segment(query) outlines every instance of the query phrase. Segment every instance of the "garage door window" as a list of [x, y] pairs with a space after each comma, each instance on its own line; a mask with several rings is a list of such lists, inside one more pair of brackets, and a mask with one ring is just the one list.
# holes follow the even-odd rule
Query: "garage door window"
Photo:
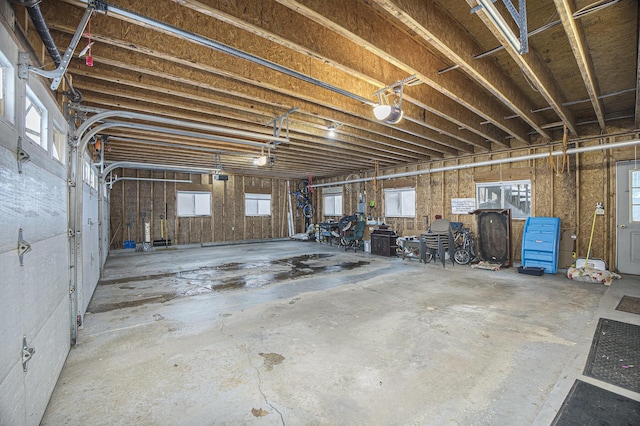
[[10, 62], [2, 52], [0, 52], [0, 116], [10, 123], [14, 123], [14, 69]]
[[531, 214], [531, 201], [532, 197], [530, 180], [522, 181], [495, 182], [491, 183], [480, 183], [476, 184], [477, 204], [479, 209], [511, 209], [512, 218], [517, 219], [527, 219]]
[[44, 148], [46, 150], [48, 149], [46, 136], [47, 132], [47, 128], [46, 124], [47, 118], [46, 110], [43, 105], [31, 90], [27, 86], [27, 95], [25, 98], [25, 136], [30, 140]]
[[211, 193], [207, 192], [178, 191], [177, 196], [177, 211], [179, 217], [211, 216]]
[[259, 194], [245, 193], [245, 216], [271, 216], [271, 194]]
[[414, 188], [406, 188], [402, 189], [387, 189], [384, 191], [385, 201], [385, 214], [389, 217], [415, 217], [415, 204], [416, 196]]
[[66, 138], [62, 130], [59, 129], [57, 125], [54, 125], [52, 151], [53, 158], [64, 164], [65, 164], [66, 157], [65, 159], [66, 152], [65, 148], [66, 146], [65, 142]]

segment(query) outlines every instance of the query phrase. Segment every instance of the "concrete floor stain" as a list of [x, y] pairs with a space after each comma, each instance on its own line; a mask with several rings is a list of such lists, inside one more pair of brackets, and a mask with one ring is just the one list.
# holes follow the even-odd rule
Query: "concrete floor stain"
[[[330, 273], [347, 271], [370, 264], [370, 261], [347, 261], [329, 265], [311, 265], [312, 261], [322, 260], [334, 256], [334, 254], [309, 254], [283, 259], [258, 261], [243, 263], [238, 262], [224, 264], [214, 267], [205, 267], [194, 271], [182, 272], [177, 275], [178, 278], [188, 279], [192, 285], [199, 282], [201, 288], [205, 288], [214, 291], [220, 291], [244, 288], [258, 288], [273, 283], [306, 277], [322, 273]], [[232, 274], [226, 277], [219, 275], [229, 272], [240, 272], [244, 274]]]
[[157, 294], [151, 297], [141, 298], [112, 303], [91, 304], [89, 311], [94, 314], [119, 309], [137, 307], [152, 303], [163, 303], [179, 297], [187, 297], [206, 293], [237, 289], [259, 288], [272, 284], [284, 281], [310, 277], [317, 274], [349, 271], [370, 264], [370, 261], [345, 261], [336, 263], [333, 259], [330, 264], [322, 264], [322, 261], [338, 255], [322, 253], [320, 254], [309, 254], [274, 260], [260, 260], [249, 262], [232, 262], [213, 267], [205, 267], [194, 270], [185, 271], [169, 274], [164, 273], [151, 276], [124, 278], [120, 278], [103, 282], [102, 285], [116, 284], [125, 284], [118, 287], [123, 290], [140, 290], [131, 282], [139, 282], [152, 277], [156, 279], [172, 277], [178, 282], [178, 290], [169, 293]]
[[264, 361], [264, 366], [267, 371], [270, 371], [274, 368], [272, 367], [281, 363], [285, 360], [285, 357], [280, 354], [276, 353], [259, 353], [260, 356], [263, 357]]

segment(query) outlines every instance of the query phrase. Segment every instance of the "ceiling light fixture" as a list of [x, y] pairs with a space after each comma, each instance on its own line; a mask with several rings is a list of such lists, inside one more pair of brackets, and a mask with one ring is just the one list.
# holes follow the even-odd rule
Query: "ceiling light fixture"
[[[405, 85], [411, 85], [420, 84], [421, 82], [414, 75], [398, 81], [391, 85], [381, 89], [374, 93], [373, 95], [378, 97], [378, 104], [373, 108], [374, 116], [380, 121], [390, 124], [397, 124], [403, 117], [402, 105], [403, 95], [403, 89]], [[392, 96], [391, 100], [388, 99], [388, 96]]]
[[266, 165], [268, 158], [267, 156], [263, 155], [259, 157], [258, 157], [254, 160], [254, 164], [258, 166], [262, 166]]
[[277, 157], [275, 155], [271, 156], [270, 148], [265, 156], [264, 150], [261, 151], [261, 155], [258, 157], [254, 158], [253, 163], [254, 165], [259, 166], [264, 166], [268, 164], [269, 166], [273, 166], [275, 162]]
[[336, 121], [332, 121], [331, 124], [328, 125], [328, 136], [333, 138], [334, 137], [336, 133], [336, 129], [342, 126], [344, 124], [343, 123]]
[[511, 0], [502, 0], [513, 18], [520, 32], [519, 38], [514, 32], [493, 3], [497, 0], [477, 0], [478, 6], [471, 9], [471, 13], [475, 13], [484, 8], [486, 14], [493, 24], [507, 40], [510, 46], [519, 54], [524, 54], [528, 52], [528, 37], [526, 13], [526, 0], [519, 0], [519, 11], [516, 9]]

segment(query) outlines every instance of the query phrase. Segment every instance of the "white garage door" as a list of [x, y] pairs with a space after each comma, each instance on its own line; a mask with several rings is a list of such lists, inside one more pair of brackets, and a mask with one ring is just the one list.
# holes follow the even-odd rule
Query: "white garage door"
[[[31, 94], [37, 104], [30, 110], [25, 100], [26, 82], [17, 78], [18, 49], [10, 34], [0, 24], [0, 59], [3, 76], [3, 107], [0, 111], [0, 372], [0, 425], [38, 425], [70, 348], [69, 259], [67, 229], [67, 191], [65, 165], [56, 158], [60, 154], [52, 140], [54, 124], [60, 127], [65, 124], [45, 86], [30, 75]], [[25, 110], [31, 113], [32, 124], [41, 120], [41, 127], [33, 127], [33, 139], [25, 138], [24, 125]], [[17, 158], [19, 136], [23, 149], [30, 155], [30, 160], [23, 163], [20, 174]], [[20, 231], [28, 251], [22, 255], [22, 265], [19, 254], [19, 239]], [[23, 341], [36, 351], [29, 357], [23, 357]]]

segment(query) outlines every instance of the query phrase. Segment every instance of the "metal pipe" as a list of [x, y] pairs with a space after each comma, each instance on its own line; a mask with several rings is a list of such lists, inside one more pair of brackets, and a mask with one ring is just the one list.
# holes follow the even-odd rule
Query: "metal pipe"
[[109, 186], [109, 189], [112, 189], [113, 185], [119, 181], [146, 181], [161, 182], [184, 183], [193, 183], [192, 179], [187, 180], [173, 179], [150, 178], [128, 177], [117, 177], [109, 181], [105, 181], [104, 183]]
[[123, 142], [144, 144], [176, 148], [179, 148], [184, 150], [210, 153], [214, 154], [239, 156], [256, 157], [255, 153], [251, 153], [242, 151], [229, 151], [198, 146], [188, 145], [177, 143], [166, 142], [136, 138], [131, 138], [111, 135], [109, 138], [110, 141], [119, 141]]
[[170, 128], [151, 125], [142, 124], [135, 122], [108, 121], [103, 124], [110, 124], [114, 127], [118, 127], [142, 130], [152, 131], [181, 136], [185, 136], [210, 140], [244, 145], [262, 148], [274, 149], [272, 144], [264, 142], [257, 142], [241, 139], [190, 131], [179, 129]]
[[[151, 27], [164, 32], [233, 56], [268, 68], [345, 96], [367, 105], [374, 106], [377, 104], [371, 100], [345, 90], [281, 65], [242, 51], [208, 38], [179, 28], [149, 17], [143, 16], [134, 12], [109, 4], [107, 12], [111, 15], [118, 15], [124, 18], [138, 22], [142, 24], [146, 27]], [[80, 0], [86, 4], [89, 0]]]
[[[256, 133], [210, 125], [173, 119], [145, 114], [119, 110], [100, 112], [92, 116], [85, 121], [78, 127], [74, 133], [74, 138], [80, 140], [84, 134], [92, 125], [96, 123], [112, 117], [116, 117], [128, 119], [134, 119], [194, 129], [245, 137], [266, 140], [276, 143], [288, 143], [288, 139], [260, 133]], [[84, 146], [79, 146], [83, 151], [86, 147], [86, 143]]]
[[[62, 59], [56, 69], [48, 71], [49, 70], [43, 70], [29, 65], [29, 70], [47, 78], [52, 78], [51, 89], [56, 91], [62, 79], [71, 60], [76, 47], [80, 40], [88, 22], [94, 10], [93, 4], [89, 4], [71, 41]], [[46, 28], [46, 24], [42, 18], [42, 25]], [[48, 28], [45, 33], [49, 33]], [[54, 43], [52, 47], [56, 47]], [[42, 16], [40, 13], [40, 19]]]
[[[385, 180], [397, 178], [407, 177], [454, 170], [465, 169], [524, 161], [549, 157], [549, 155], [556, 156], [563, 155], [564, 151], [553, 151], [550, 153], [531, 154], [523, 156], [506, 158], [472, 163], [441, 167], [431, 169], [377, 176], [376, 180]], [[640, 144], [640, 139], [635, 139], [628, 141], [568, 149], [566, 152], [567, 155], [600, 150], [622, 148], [629, 146], [634, 146]], [[374, 177], [365, 178], [311, 185], [313, 188], [325, 187], [362, 182], [372, 181]]]
[[105, 167], [103, 174], [105, 176], [114, 169], [119, 168], [126, 168], [146, 170], [156, 170], [177, 172], [195, 174], [209, 174], [219, 172], [221, 169], [211, 168], [199, 168], [158, 164], [135, 162], [122, 161], [111, 163]]

